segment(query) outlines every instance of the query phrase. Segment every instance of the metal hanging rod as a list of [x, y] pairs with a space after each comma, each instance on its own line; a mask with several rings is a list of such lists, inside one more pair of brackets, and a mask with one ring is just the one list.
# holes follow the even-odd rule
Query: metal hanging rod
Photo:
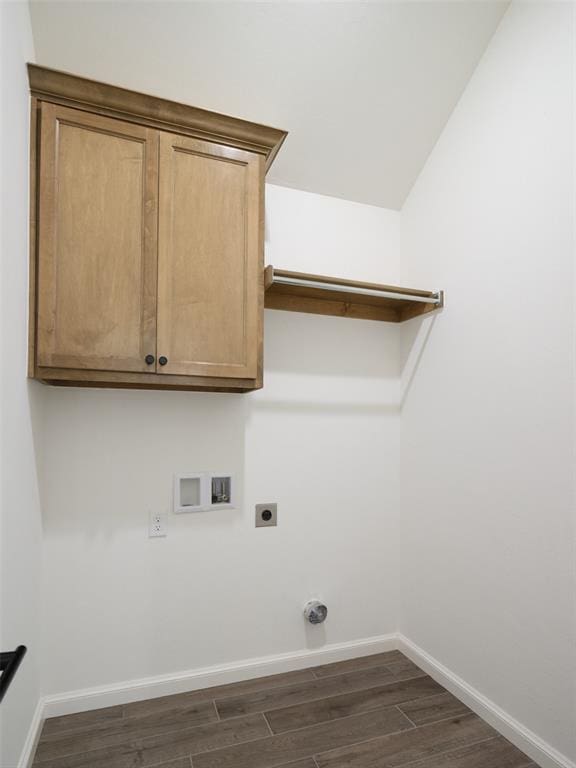
[[313, 279], [307, 279], [283, 276], [273, 272], [273, 283], [291, 286], [352, 293], [358, 295], [372, 296], [376, 297], [403, 300], [413, 302], [419, 302], [438, 305], [442, 304], [442, 297], [440, 292], [434, 292], [429, 295], [422, 295], [389, 290], [385, 288], [380, 289], [363, 287], [358, 285], [342, 283], [343, 282], [331, 283]]

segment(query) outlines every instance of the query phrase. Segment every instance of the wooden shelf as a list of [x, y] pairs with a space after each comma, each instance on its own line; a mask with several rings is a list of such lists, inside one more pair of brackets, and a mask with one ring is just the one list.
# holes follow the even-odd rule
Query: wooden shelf
[[425, 291], [371, 283], [345, 280], [337, 278], [280, 270], [268, 265], [265, 271], [265, 308], [391, 322], [401, 322], [442, 308], [444, 304], [444, 292]]

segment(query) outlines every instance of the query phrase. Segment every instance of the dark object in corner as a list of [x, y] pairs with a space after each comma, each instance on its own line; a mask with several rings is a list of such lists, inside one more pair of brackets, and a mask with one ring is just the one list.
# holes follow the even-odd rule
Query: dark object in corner
[[0, 669], [1, 673], [0, 680], [0, 702], [2, 700], [9, 687], [12, 680], [27, 650], [26, 646], [21, 645], [11, 652], [4, 652], [0, 653]]

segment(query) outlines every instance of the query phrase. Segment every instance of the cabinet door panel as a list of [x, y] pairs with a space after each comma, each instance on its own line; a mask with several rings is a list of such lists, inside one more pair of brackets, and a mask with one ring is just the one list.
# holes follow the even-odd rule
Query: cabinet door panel
[[169, 361], [158, 369], [159, 373], [236, 378], [257, 377], [261, 342], [262, 296], [261, 192], [263, 180], [263, 160], [255, 154], [171, 134], [160, 134], [160, 194], [158, 292], [158, 355]]
[[158, 132], [136, 125], [55, 105], [43, 103], [41, 118], [38, 295], [37, 362], [40, 366], [118, 371], [153, 371], [154, 367], [146, 364], [145, 357], [156, 352], [157, 186], [158, 162]]

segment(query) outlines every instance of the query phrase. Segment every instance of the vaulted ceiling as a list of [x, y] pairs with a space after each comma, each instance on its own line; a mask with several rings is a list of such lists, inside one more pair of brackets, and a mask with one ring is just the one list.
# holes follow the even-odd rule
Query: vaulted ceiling
[[37, 63], [288, 129], [290, 134], [268, 177], [272, 183], [395, 209], [401, 207], [509, 3], [503, 2], [455, 0], [447, 2], [158, 2], [57, 2], [42, 0], [31, 4]]

